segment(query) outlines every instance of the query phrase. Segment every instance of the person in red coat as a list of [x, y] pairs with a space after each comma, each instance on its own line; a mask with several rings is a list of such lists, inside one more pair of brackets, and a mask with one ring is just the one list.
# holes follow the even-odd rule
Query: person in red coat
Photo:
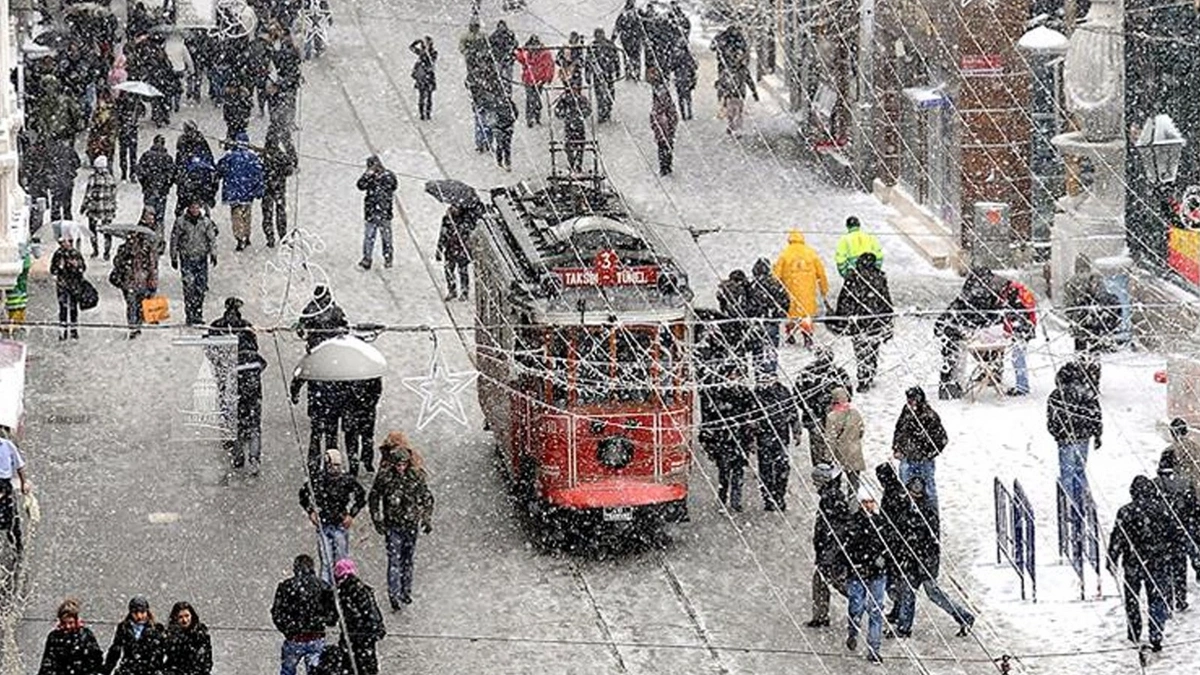
[[672, 174], [673, 150], [679, 115], [668, 85], [656, 67], [648, 67], [646, 80], [652, 84], [652, 105], [650, 113], [650, 122], [656, 140], [660, 175], [665, 176]]
[[541, 123], [542, 102], [541, 97], [544, 86], [552, 81], [555, 73], [554, 59], [550, 51], [544, 48], [537, 35], [531, 35], [523, 48], [516, 50], [515, 58], [522, 68], [521, 78], [526, 91], [526, 120], [529, 127]]

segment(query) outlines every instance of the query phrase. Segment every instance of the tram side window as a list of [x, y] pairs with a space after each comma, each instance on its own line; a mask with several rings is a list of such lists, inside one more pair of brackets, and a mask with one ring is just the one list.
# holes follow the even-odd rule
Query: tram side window
[[547, 390], [550, 404], [556, 408], [565, 409], [568, 404], [568, 393], [570, 381], [568, 367], [571, 351], [569, 336], [562, 330], [552, 332], [548, 339], [547, 352], [545, 360], [545, 370], [547, 381]]
[[619, 400], [629, 402], [648, 402], [653, 392], [651, 377], [651, 367], [655, 359], [654, 334], [650, 329], [619, 329], [616, 333], [616, 364], [617, 368], [616, 395]]
[[589, 327], [576, 330], [575, 350], [576, 356], [574, 365], [577, 399], [580, 404], [588, 404], [608, 401], [611, 397], [610, 392], [612, 385], [612, 368], [611, 335], [609, 329], [602, 327]]

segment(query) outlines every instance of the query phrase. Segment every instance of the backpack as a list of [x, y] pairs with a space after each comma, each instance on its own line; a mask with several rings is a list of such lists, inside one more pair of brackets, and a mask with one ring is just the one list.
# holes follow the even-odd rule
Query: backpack
[[1015, 292], [1016, 298], [1021, 306], [1025, 308], [1028, 321], [1033, 326], [1037, 326], [1036, 298], [1033, 293], [1027, 286], [1015, 281], [1010, 282]]

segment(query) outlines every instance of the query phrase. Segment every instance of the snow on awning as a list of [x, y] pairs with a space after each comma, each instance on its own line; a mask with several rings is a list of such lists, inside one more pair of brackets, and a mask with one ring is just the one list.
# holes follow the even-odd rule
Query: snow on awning
[[902, 92], [913, 104], [916, 109], [933, 109], [950, 107], [951, 103], [950, 99], [937, 87], [913, 87], [911, 88], [904, 88]]

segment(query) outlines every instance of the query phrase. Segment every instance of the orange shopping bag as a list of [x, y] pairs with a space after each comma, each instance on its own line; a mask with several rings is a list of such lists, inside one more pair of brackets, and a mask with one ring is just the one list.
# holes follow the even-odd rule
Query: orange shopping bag
[[154, 295], [142, 300], [141, 306], [143, 319], [146, 323], [153, 324], [158, 324], [170, 318], [168, 300], [165, 296], [159, 295]]

